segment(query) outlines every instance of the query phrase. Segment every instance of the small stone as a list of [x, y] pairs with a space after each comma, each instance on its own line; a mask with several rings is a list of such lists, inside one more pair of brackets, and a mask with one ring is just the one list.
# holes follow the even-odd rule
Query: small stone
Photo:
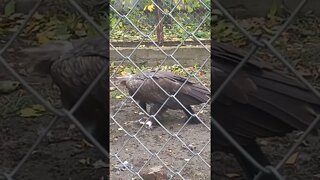
[[141, 178], [142, 176], [144, 180], [166, 180], [168, 179], [167, 174], [164, 169], [163, 166], [158, 166], [150, 168], [148, 172], [144, 172], [141, 174]]

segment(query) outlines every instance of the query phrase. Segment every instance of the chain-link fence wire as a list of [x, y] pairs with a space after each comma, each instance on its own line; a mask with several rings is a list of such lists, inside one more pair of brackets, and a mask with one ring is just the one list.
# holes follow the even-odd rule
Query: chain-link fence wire
[[[215, 9], [219, 9], [225, 17], [233, 23], [240, 32], [242, 32], [245, 37], [250, 40], [253, 45], [249, 52], [242, 60], [234, 69], [229, 75], [225, 81], [213, 94], [211, 101], [214, 101], [221, 93], [226, 86], [232, 79], [242, 68], [249, 59], [255, 55], [256, 51], [260, 48], [264, 48], [269, 49], [274, 56], [280, 61], [307, 87], [320, 99], [320, 93], [304, 78], [301, 75], [279, 52], [272, 44], [286, 29], [291, 23], [307, 2], [307, 0], [303, 0], [299, 2], [299, 3], [288, 18], [282, 25], [278, 30], [273, 37], [268, 40], [266, 39], [262, 39], [258, 40], [253, 36], [239, 24], [235, 18], [228, 12], [218, 0], [214, 0], [212, 6]], [[271, 173], [280, 180], [282, 180], [285, 178], [280, 174], [279, 170], [291, 156], [297, 148], [310, 133], [315, 127], [318, 123], [320, 119], [320, 113], [314, 120], [285, 155], [277, 164], [276, 166], [267, 166], [265, 167], [258, 163], [251, 155], [246, 152], [236, 140], [229, 134], [225, 128], [221, 126], [219, 122], [216, 119], [212, 118], [213, 126], [215, 126], [218, 131], [222, 133], [225, 138], [238, 150], [240, 151], [242, 155], [250, 161], [254, 166], [260, 170], [259, 174], [253, 179], [259, 180], [263, 173]]]
[[[183, 37], [188, 36], [192, 42], [193, 36], [188, 35], [185, 30], [192, 32], [199, 28], [194, 35], [201, 40], [210, 39], [210, 21], [206, 20], [201, 27], [197, 26], [200, 19], [207, 15], [207, 8], [202, 4], [209, 4], [209, 0], [204, 0], [200, 1], [196, 0], [186, 0], [182, 1], [178, 0], [156, 0], [152, 2], [149, 0], [130, 0], [120, 1], [112, 0], [111, 3], [114, 10], [110, 12], [110, 20], [111, 26], [115, 27], [118, 29], [110, 34], [110, 35], [114, 40], [127, 41], [139, 40], [139, 33], [126, 22], [121, 23], [117, 26], [114, 26], [117, 22], [119, 14], [126, 14], [130, 11], [128, 16], [137, 28], [139, 28], [141, 32], [147, 33], [153, 31], [155, 25], [157, 27], [155, 31], [150, 37], [160, 44], [167, 41], [176, 41]], [[175, 22], [179, 20], [180, 26]], [[182, 24], [184, 28], [180, 28]], [[170, 13], [170, 16], [165, 15]], [[175, 18], [174, 21], [171, 16]]]
[[[110, 42], [110, 50], [116, 52], [122, 59], [117, 65], [114, 70], [110, 70], [110, 85], [116, 88], [125, 98], [110, 113], [110, 123], [116, 126], [110, 125], [110, 138], [113, 136], [113, 129], [119, 129], [123, 132], [123, 137], [129, 137], [116, 148], [112, 139], [110, 139], [110, 151], [111, 165], [113, 157], [117, 163], [124, 165], [124, 169], [128, 171], [129, 177], [135, 177], [143, 179], [143, 172], [155, 159], [156, 165], [160, 165], [165, 168], [169, 175], [169, 179], [186, 179], [191, 178], [184, 176], [183, 172], [193, 159], [198, 158], [199, 164], [192, 164], [192, 168], [195, 166], [205, 167], [207, 175], [205, 179], [210, 178], [210, 159], [204, 158], [202, 154], [205, 149], [210, 148], [210, 123], [205, 123], [203, 118], [200, 117], [200, 112], [204, 110], [208, 106], [208, 102], [203, 103], [200, 109], [197, 113], [193, 114], [178, 100], [176, 96], [187, 82], [192, 79], [206, 87], [198, 76], [199, 72], [205, 68], [210, 62], [210, 48], [202, 43], [201, 39], [197, 36], [197, 32], [203, 28], [209, 20], [210, 16], [210, 2], [201, 0], [197, 1], [203, 10], [201, 12], [202, 16], [192, 23], [183, 21], [178, 17], [181, 12], [180, 7], [184, 1], [162, 1], [160, 6], [160, 0], [141, 1], [137, 0], [132, 2], [130, 8], [119, 8], [119, 3], [127, 1], [111, 1], [110, 8], [111, 19]], [[187, 75], [186, 79], [174, 94], [170, 94], [160, 85], [154, 77], [158, 71], [154, 74], [150, 76], [146, 75], [144, 69], [137, 62], [135, 55], [139, 49], [144, 48], [144, 42], [149, 42], [151, 45], [150, 51], [159, 51], [163, 56], [159, 57], [160, 62], [158, 67], [163, 66], [170, 62], [180, 67]], [[143, 109], [135, 99], [135, 96], [139, 91], [143, 84], [143, 82], [132, 95], [126, 95], [125, 91], [116, 80], [120, 73], [121, 66], [126, 65], [138, 69], [136, 73], [141, 73], [145, 76], [144, 83], [148, 80], [155, 84], [161, 92], [150, 92], [153, 93], [164, 93], [167, 95], [166, 99], [156, 113], [150, 114]], [[151, 150], [145, 138], [139, 136], [144, 133], [146, 124], [140, 125], [134, 133], [130, 128], [126, 128], [126, 124], [134, 119], [134, 115], [120, 116], [123, 111], [127, 114], [131, 112], [125, 107], [130, 101], [149, 118], [153, 118], [159, 126], [151, 130], [147, 130], [148, 136], [155, 135], [160, 130], [169, 137], [161, 144], [159, 140], [153, 145], [160, 147], [155, 150]], [[200, 67], [191, 75], [182, 64], [181, 59], [175, 57], [176, 53], [183, 47], [184, 42], [191, 37], [197, 44], [205, 49], [208, 57], [200, 60]], [[168, 101], [173, 99], [178, 102], [191, 116], [175, 133], [170, 128], [166, 127], [163, 123], [157, 116], [164, 107]], [[206, 138], [200, 149], [196, 151], [189, 146], [181, 136], [183, 131], [187, 130], [187, 123], [194, 117], [198, 118], [202, 126], [206, 132]], [[158, 28], [163, 25], [165, 29], [176, 25], [186, 36], [179, 38], [179, 34], [175, 32], [175, 38], [180, 41], [178, 45], [172, 48], [172, 52], [166, 51], [155, 36]], [[188, 160], [182, 162], [179, 167], [174, 167], [167, 162], [162, 155], [166, 151], [171, 141], [177, 140], [180, 145], [183, 146], [189, 155]], [[137, 43], [132, 47], [129, 54], [124, 53], [116, 44], [117, 39], [116, 34], [120, 34], [124, 36], [133, 31], [136, 36]], [[161, 18], [153, 21], [137, 21], [136, 14], [140, 12], [140, 19], [144, 18], [149, 19], [152, 14], [145, 13], [140, 4], [146, 3], [150, 7], [154, 7], [152, 11], [156, 11]], [[140, 147], [145, 154], [139, 160], [139, 152], [138, 148], [132, 150], [136, 152], [128, 152], [129, 144], [133, 142], [137, 143], [133, 146]], [[179, 151], [178, 154], [183, 154], [179, 149], [180, 147], [174, 146], [172, 151]], [[115, 171], [110, 171], [110, 177], [117, 177]], [[192, 12], [186, 19], [196, 18]], [[131, 156], [120, 156], [124, 152]], [[190, 133], [188, 137], [193, 137], [198, 136]], [[193, 26], [193, 29], [189, 29], [185, 26]], [[190, 6], [184, 4], [187, 9]], [[130, 28], [130, 32], [124, 30]], [[177, 114], [170, 114], [174, 116]], [[209, 88], [206, 89], [210, 92]], [[156, 69], [155, 67], [150, 69]]]
[[[93, 88], [102, 77], [103, 77], [108, 70], [106, 66], [91, 84], [75, 104], [70, 110], [64, 109], [58, 109], [53, 106], [47, 101], [32, 87], [30, 85], [17, 71], [10, 66], [8, 61], [3, 57], [3, 53], [10, 47], [17, 38], [20, 33], [21, 33], [33, 16], [36, 13], [43, 1], [44, 0], [38, 0], [30, 11], [27, 16], [23, 21], [18, 29], [12, 36], [10, 39], [0, 51], [0, 62], [2, 66], [4, 66], [7, 71], [22, 84], [24, 88], [32, 94], [47, 110], [52, 112], [55, 116], [50, 122], [48, 126], [46, 127], [23, 157], [15, 167], [9, 172], [0, 172], [1, 176], [5, 176], [5, 179], [12, 180], [16, 174], [21, 168], [24, 163], [29, 159], [34, 150], [38, 147], [40, 143], [52, 128], [54, 124], [62, 120], [62, 118], [66, 118], [76, 125], [87, 138], [88, 138], [107, 158], [109, 154], [82, 125], [73, 114], [75, 111], [88, 95]], [[103, 32], [102, 28], [97, 25], [89, 15], [73, 0], [69, 0], [70, 5], [90, 23], [99, 34], [103, 37], [108, 40], [108, 36]]]

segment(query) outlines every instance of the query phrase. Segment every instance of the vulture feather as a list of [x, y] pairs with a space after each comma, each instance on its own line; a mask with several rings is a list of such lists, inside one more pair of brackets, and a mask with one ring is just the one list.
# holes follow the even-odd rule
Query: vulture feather
[[[106, 66], [108, 66], [109, 59], [108, 55], [107, 42], [104, 38], [97, 37], [73, 41], [59, 41], [51, 43], [38, 47], [25, 49], [21, 51], [26, 54], [38, 63], [34, 66], [34, 71], [38, 72], [40, 71], [49, 73], [52, 78], [54, 83], [60, 88], [61, 101], [65, 109], [71, 109], [90, 85]], [[102, 79], [100, 79], [93, 89], [77, 109], [75, 110], [74, 115], [82, 124], [96, 139], [102, 146], [106, 148], [108, 142], [106, 136], [108, 132], [107, 123], [108, 118], [107, 105], [108, 100], [106, 95], [108, 90], [107, 73]]]
[[[207, 102], [210, 96], [210, 93], [204, 86], [196, 84], [183, 77], [177, 75], [173, 73], [160, 71], [152, 71], [148, 72], [144, 72], [139, 74], [132, 75], [128, 77], [121, 77], [125, 79], [121, 82], [127, 87], [129, 93], [134, 99], [138, 101], [141, 107], [146, 111], [146, 104], [151, 104], [150, 113], [153, 116], [165, 102], [165, 104], [162, 108], [157, 115], [161, 120], [161, 115], [168, 109], [172, 109], [176, 110], [179, 109], [184, 111], [186, 115], [188, 120], [194, 112], [190, 105], [196, 105]], [[193, 116], [189, 122], [194, 123], [199, 123], [198, 119]], [[175, 95], [176, 99], [169, 96]]]
[[[256, 143], [256, 138], [260, 138], [278, 136], [282, 136], [294, 130], [305, 130], [316, 117], [316, 112], [320, 113], [320, 100], [306, 87], [296, 79], [283, 73], [277, 71], [257, 57], [252, 57], [245, 65], [233, 78], [218, 97], [212, 104], [211, 111], [212, 117], [216, 119], [240, 145], [260, 163], [265, 166], [271, 164]], [[238, 50], [225, 44], [214, 42], [211, 47], [212, 53], [212, 88], [213, 93], [217, 90], [240, 61], [244, 58], [244, 54]], [[228, 152], [233, 153], [249, 178], [251, 180], [258, 171], [254, 166], [233, 147], [215, 127], [213, 127], [213, 150]], [[277, 179], [270, 175], [266, 175], [261, 179]]]

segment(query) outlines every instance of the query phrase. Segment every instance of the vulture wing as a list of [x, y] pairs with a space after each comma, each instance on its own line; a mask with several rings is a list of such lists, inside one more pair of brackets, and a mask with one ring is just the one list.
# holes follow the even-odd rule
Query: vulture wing
[[[157, 72], [145, 72], [146, 76], [153, 77], [154, 81], [150, 78], [146, 77], [142, 74], [138, 74], [133, 77], [133, 80], [130, 80], [132, 84], [135, 84], [135, 88], [131, 88], [134, 86], [127, 86], [132, 95], [143, 82], [142, 87], [138, 91], [136, 95], [138, 99], [148, 103], [161, 104], [165, 102], [169, 98], [164, 91], [166, 91], [170, 95], [174, 95], [177, 91], [178, 93], [176, 97], [183, 105], [193, 105], [202, 103], [206, 102], [209, 98], [210, 93], [205, 87], [196, 84], [189, 81], [185, 78], [169, 72]], [[166, 106], [172, 109], [180, 109], [180, 104], [172, 98], [166, 102]], [[162, 88], [160, 90], [159, 86]]]
[[[63, 41], [52, 43], [36, 48], [31, 48], [24, 50], [24, 53], [29, 53], [33, 54], [38, 63], [35, 67], [35, 71], [43, 68], [50, 74], [55, 84], [57, 84], [61, 93], [61, 100], [65, 108], [70, 109], [80, 98], [86, 90], [102, 71], [102, 70], [107, 69], [109, 59], [108, 55], [107, 42], [104, 38], [99, 37], [95, 38], [90, 38], [83, 40], [69, 41]], [[105, 147], [107, 146], [107, 140], [105, 136], [108, 130], [107, 127], [107, 94], [108, 90], [107, 73], [101, 78], [92, 90], [74, 113], [77, 118], [98, 141]]]
[[[294, 78], [276, 71], [258, 58], [255, 57], [250, 60], [238, 74], [232, 79], [219, 97], [212, 104], [212, 115], [237, 139], [244, 143], [258, 137], [280, 136], [295, 129], [304, 130], [315, 118], [315, 112], [320, 112], [320, 100], [308, 89], [304, 85]], [[233, 49], [226, 45], [215, 42], [212, 47], [212, 60], [213, 92], [217, 90], [231, 72], [244, 56], [242, 52]], [[220, 143], [225, 144], [222, 139]]]

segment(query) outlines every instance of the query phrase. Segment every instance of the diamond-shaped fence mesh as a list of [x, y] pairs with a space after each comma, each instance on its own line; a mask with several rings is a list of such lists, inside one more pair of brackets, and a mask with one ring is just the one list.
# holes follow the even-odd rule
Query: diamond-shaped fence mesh
[[[111, 1], [110, 6], [111, 27], [110, 32], [110, 57], [111, 61], [110, 74], [110, 85], [113, 89], [110, 94], [110, 165], [115, 168], [110, 170], [110, 179], [127, 178], [147, 178], [146, 175], [155, 167], [160, 167], [169, 179], [210, 179], [210, 122], [209, 115], [210, 70], [210, 47], [205, 40], [209, 39], [210, 1], [166, 1], [162, 0], [148, 1]], [[189, 95], [182, 95], [190, 86], [190, 82], [197, 84], [208, 92], [207, 100], [191, 107], [186, 104], [184, 99]], [[186, 78], [182, 80], [169, 81], [170, 75], [161, 73], [169, 71]], [[125, 75], [127, 79], [124, 86], [119, 79]], [[195, 125], [189, 124], [194, 118], [199, 122]], [[143, 105], [140, 101], [146, 101], [147, 108]], [[135, 88], [129, 88], [131, 83]], [[175, 104], [176, 109], [169, 104]], [[149, 122], [153, 122], [151, 128]]]
[[[218, 14], [222, 16], [228, 21], [235, 27], [234, 29], [238, 30], [253, 46], [251, 49], [242, 60], [232, 71], [228, 76], [228, 77], [222, 84], [213, 94], [211, 101], [215, 101], [219, 97], [233, 77], [236, 77], [238, 71], [242, 70], [247, 61], [255, 55], [258, 49], [268, 49], [277, 60], [284, 64], [296, 77], [299, 80], [315, 94], [319, 98], [320, 93], [297, 71], [281, 53], [277, 50], [273, 44], [279, 37], [289, 26], [297, 15], [301, 10], [307, 1], [305, 0], [300, 1], [290, 15], [278, 29], [273, 33], [274, 35], [268, 39], [261, 35], [259, 36], [263, 38], [257, 38], [244, 28], [225, 8], [220, 1], [216, 0], [213, 3], [213, 11], [217, 13], [217, 9], [219, 12]], [[212, 118], [213, 125], [215, 130], [219, 131], [237, 150], [257, 168], [261, 171], [254, 179], [260, 179], [263, 173], [268, 173], [273, 174], [276, 179], [285, 179], [283, 175], [279, 171], [287, 161], [290, 157], [297, 149], [297, 148], [316, 126], [318, 123], [320, 118], [319, 113], [314, 120], [309, 126], [297, 140], [282, 158], [275, 166], [267, 166], [265, 167], [257, 162], [258, 161], [251, 156], [228, 132], [227, 128], [222, 126], [219, 120]], [[220, 25], [219, 24], [219, 19], [215, 19], [213, 25], [213, 32], [219, 32]], [[222, 27], [221, 31], [227, 31], [231, 34], [227, 26]], [[215, 24], [217, 27], [215, 30]], [[214, 137], [214, 131], [213, 134]]]
[[[35, 31], [36, 22], [32, 22], [35, 24], [29, 25], [32, 20], [44, 19], [38, 11], [43, 11], [40, 6], [48, 2], [40, 0], [34, 2], [34, 4], [32, 8], [26, 16], [21, 17], [18, 15], [17, 19], [21, 18], [20, 25], [14, 26], [16, 29], [12, 31], [12, 35], [10, 38], [0, 50], [0, 61], [5, 70], [22, 84], [23, 88], [33, 95], [38, 102], [54, 115], [53, 116], [49, 124], [38, 132], [39, 136], [32, 142], [32, 146], [24, 152], [18, 163], [11, 166], [14, 168], [10, 169], [9, 164], [1, 164], [6, 167], [1, 167], [1, 178], [8, 179], [14, 179], [18, 172], [23, 170], [22, 166], [26, 164], [33, 154], [37, 152], [36, 148], [39, 148], [40, 144], [44, 138], [49, 137], [54, 125], [61, 124], [61, 120], [67, 119], [78, 127], [81, 131], [104, 155], [104, 157], [108, 157], [109, 154], [97, 141], [79, 121], [73, 114], [76, 110], [92, 90], [94, 86], [101, 77], [106, 75], [107, 70], [107, 66], [103, 69], [83, 94], [74, 105], [72, 108], [68, 109], [60, 108], [62, 109], [56, 108], [56, 106], [49, 102], [47, 98], [43, 96], [39, 90], [36, 90], [26, 78], [6, 59], [6, 53], [11, 46], [20, 37], [26, 37], [28, 33], [36, 32], [45, 27], [46, 21], [45, 19], [40, 26]], [[103, 32], [106, 30], [98, 25], [94, 21], [80, 6], [77, 2], [71, 0], [62, 2], [73, 9], [75, 13], [81, 16], [92, 27], [91, 31], [95, 30], [99, 35], [108, 40], [108, 36]], [[10, 17], [9, 15], [14, 12], [15, 2], [8, 1], [7, 4], [3, 21], [4, 23], [6, 16]], [[55, 28], [59, 27], [59, 22], [56, 16], [46, 20], [51, 22], [51, 28]], [[71, 37], [69, 36], [61, 36], [60, 38], [54, 39], [54, 37], [44, 36], [41, 38], [38, 37], [39, 42], [45, 43], [45, 41], [41, 41], [40, 39], [44, 40], [52, 38], [55, 40], [63, 40]], [[78, 23], [81, 21], [75, 17], [78, 16], [73, 14], [69, 16], [74, 19], [68, 23]], [[65, 24], [60, 24], [65, 32], [70, 32], [67, 30], [68, 22]], [[3, 147], [6, 148], [8, 144], [3, 143]], [[5, 157], [1, 157], [1, 161], [5, 161]], [[82, 36], [80, 30], [78, 36]], [[80, 28], [86, 28], [84, 25]], [[69, 175], [65, 174], [64, 178]]]
[[[243, 28], [239, 24], [218, 1], [213, 1], [213, 7], [219, 9], [253, 45], [251, 51], [233, 71], [219, 89], [205, 103], [186, 108], [178, 94], [191, 82], [199, 85], [210, 92], [210, 48], [207, 44], [210, 34], [210, 2], [205, 0], [177, 0], [170, 1], [160, 0], [110, 1], [110, 8], [110, 72], [110, 136], [110, 154], [101, 146], [73, 115], [76, 108], [80, 105], [96, 84], [106, 72], [108, 67], [102, 70], [75, 105], [69, 110], [56, 108], [41, 96], [9, 63], [4, 56], [5, 53], [24, 30], [32, 17], [39, 16], [37, 13], [43, 0], [39, 0], [34, 5], [31, 11], [21, 22], [20, 26], [14, 31], [12, 36], [0, 50], [0, 61], [2, 66], [14, 77], [48, 110], [55, 115], [48, 125], [43, 129], [33, 144], [25, 153], [21, 159], [12, 169], [4, 168], [0, 173], [6, 179], [12, 179], [27, 161], [55, 124], [60, 120], [66, 118], [76, 125], [95, 146], [106, 156], [110, 158], [110, 171], [111, 179], [124, 178], [142, 178], [154, 167], [161, 166], [169, 179], [210, 179], [210, 145], [211, 123], [253, 164], [262, 172], [254, 179], [259, 179], [263, 172], [273, 174], [279, 179], [284, 179], [278, 171], [319, 121], [319, 114], [277, 165], [264, 167], [255, 161], [227, 132], [216, 119], [210, 118], [210, 102], [216, 99], [228, 83], [259, 48], [269, 49], [288, 69], [318, 97], [320, 98], [320, 93], [296, 71], [272, 44], [289, 25], [307, 1], [301, 1], [273, 37], [268, 40], [262, 38], [258, 40]], [[147, 108], [137, 100], [140, 91], [145, 90], [147, 85], [153, 88], [151, 94], [156, 94], [162, 97], [162, 101], [157, 103], [149, 103]], [[158, 77], [162, 74], [157, 70], [170, 71], [185, 77], [177, 86], [162, 84]], [[139, 74], [141, 82], [134, 91], [128, 94], [128, 90], [120, 84], [118, 77]], [[87, 20], [101, 36], [108, 39], [102, 28], [98, 26], [88, 14], [73, 0], [69, 0], [68, 4]], [[167, 105], [175, 101], [181, 110], [171, 110]], [[152, 129], [147, 122], [142, 120], [149, 120], [153, 122]], [[195, 118], [199, 122], [196, 124], [189, 124]], [[83, 35], [81, 31], [74, 31], [79, 36]], [[171, 88], [176, 88], [173, 93], [167, 90]], [[60, 27], [59, 31], [68, 31]], [[146, 73], [154, 69], [153, 73]], [[59, 39], [69, 38], [64, 36]], [[103, 7], [98, 3], [97, 7]], [[146, 95], [150, 92], [144, 91]]]
[[[110, 133], [111, 141], [117, 138], [119, 143], [111, 144], [111, 156], [117, 160], [110, 166], [116, 165], [114, 169], [115, 175], [124, 178], [133, 176], [142, 178], [142, 171], [147, 170], [148, 166], [162, 165], [169, 172], [171, 179], [185, 179], [185, 177], [208, 179], [210, 166], [210, 120], [203, 117], [209, 117], [207, 101], [192, 110], [190, 106], [185, 108], [178, 98], [179, 92], [192, 82], [200, 85], [208, 92], [210, 73], [205, 69], [210, 61], [210, 53], [208, 45], [205, 45], [203, 39], [208, 39], [208, 25], [210, 13], [209, 2], [197, 1], [172, 1], [168, 2], [156, 1], [112, 1], [111, 5], [110, 22], [112, 28], [110, 32], [111, 39], [124, 41], [129, 40], [131, 44], [138, 43], [125, 54], [119, 47], [111, 43], [110, 47], [124, 60], [112, 67], [120, 67], [129, 65], [141, 71], [142, 66], [136, 62], [135, 55], [144, 42], [150, 42], [149, 46], [153, 46], [156, 51], [163, 54], [157, 57], [158, 68], [167, 68], [188, 76], [176, 90], [174, 94], [169, 94], [151, 77], [151, 83], [155, 83], [161, 93], [169, 97], [159, 106], [156, 113], [152, 115], [160, 125], [156, 129], [148, 130], [142, 126], [134, 124], [137, 109], [128, 109], [125, 116], [121, 116], [121, 109], [127, 101], [134, 100], [134, 95], [126, 99], [110, 116], [110, 125], [117, 124], [116, 128], [110, 127]], [[102, 27], [98, 26], [88, 14], [95, 16], [90, 8], [83, 10], [78, 3], [72, 0], [68, 1], [46, 2], [39, 0], [35, 4], [27, 16], [23, 16], [21, 23], [8, 41], [1, 50], [0, 62], [9, 73], [15, 78], [48, 110], [53, 113], [54, 117], [46, 128], [42, 129], [33, 145], [29, 148], [22, 158], [12, 169], [5, 167], [1, 174], [6, 179], [13, 179], [22, 168], [26, 164], [45, 137], [49, 137], [54, 124], [63, 119], [67, 119], [74, 123], [93, 144], [108, 157], [109, 153], [99, 144], [73, 114], [81, 105], [107, 71], [107, 66], [102, 70], [71, 109], [58, 109], [50, 103], [36, 90], [30, 84], [19, 72], [11, 66], [4, 56], [5, 53], [20, 35], [25, 36], [31, 33], [36, 33], [39, 28], [47, 28], [45, 32], [37, 34], [37, 40], [44, 45], [49, 39], [58, 40], [64, 40], [73, 37], [69, 33], [74, 33], [76, 37], [95, 34], [93, 30], [97, 31], [100, 36], [108, 39], [104, 31], [106, 27], [102, 23]], [[90, 28], [76, 16], [71, 15], [63, 22], [56, 16], [50, 17], [41, 22], [42, 16], [38, 11], [47, 11], [40, 8], [43, 2], [51, 8], [58, 4], [57, 12], [69, 15], [70, 7], [74, 10], [94, 28]], [[172, 117], [166, 117], [169, 123], [161, 124], [162, 120], [158, 120], [157, 115], [167, 104], [173, 101], [178, 102], [185, 114], [177, 114], [171, 110]], [[195, 62], [189, 62], [189, 67], [184, 67], [185, 63], [180, 62], [182, 52], [188, 52], [191, 48], [184, 45], [188, 41], [193, 41], [196, 46], [195, 50], [201, 50], [201, 56], [194, 58]], [[196, 130], [186, 123], [195, 117], [199, 122]], [[175, 41], [176, 46], [168, 47], [160, 46], [165, 41]], [[63, 35], [60, 36], [50, 35], [52, 28]], [[102, 8], [105, 3], [96, 2], [94, 9]], [[13, 5], [9, 3], [6, 10], [9, 15]], [[123, 132], [124, 136], [117, 134], [113, 137], [112, 131]], [[53, 26], [43, 27], [42, 23], [47, 22]], [[29, 25], [33, 18], [40, 22]], [[81, 163], [86, 164], [90, 161], [82, 158]], [[112, 70], [111, 78], [119, 74]], [[175, 123], [176, 127], [170, 126], [170, 121]], [[130, 122], [133, 128], [126, 128]], [[116, 84], [111, 80], [110, 83], [118, 88]], [[195, 172], [189, 171], [196, 166]], [[191, 12], [198, 12], [194, 17]], [[150, 70], [148, 66], [142, 69]], [[179, 17], [184, 13], [184, 18]], [[121, 172], [130, 173], [125, 175]], [[195, 4], [190, 6], [190, 2]], [[148, 114], [145, 110], [141, 111]], [[189, 118], [185, 119], [186, 114]]]

